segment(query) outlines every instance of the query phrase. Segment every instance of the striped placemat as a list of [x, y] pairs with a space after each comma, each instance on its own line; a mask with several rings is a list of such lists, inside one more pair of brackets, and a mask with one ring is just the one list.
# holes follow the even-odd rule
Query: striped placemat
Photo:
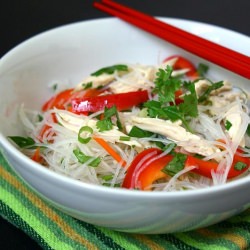
[[7, 220], [23, 231], [38, 243], [44, 249], [73, 250], [82, 249], [101, 249], [105, 250], [109, 249], [120, 250], [118, 249], [139, 250], [166, 249], [172, 250], [181, 249], [185, 250], [194, 249], [219, 250], [250, 249], [250, 208], [242, 213], [216, 225], [194, 231], [182, 233], [155, 235], [143, 235], [118, 232], [86, 223], [73, 218], [52, 207], [33, 192], [12, 170], [4, 159], [0, 153], [0, 215]]

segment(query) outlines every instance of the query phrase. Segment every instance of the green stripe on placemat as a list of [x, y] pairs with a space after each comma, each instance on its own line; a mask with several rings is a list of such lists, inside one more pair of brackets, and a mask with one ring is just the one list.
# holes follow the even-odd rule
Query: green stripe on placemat
[[149, 235], [131, 234], [113, 231], [105, 228], [92, 225], [73, 218], [54, 208], [34, 193], [12, 170], [0, 153], [0, 215], [18, 228], [22, 230], [39, 244], [43, 249], [61, 249], [65, 250], [70, 249], [97, 249], [104, 250], [109, 249], [120, 250], [124, 249], [133, 250], [165, 250], [176, 250], [180, 249], [187, 250], [203, 249], [210, 250], [229, 250], [250, 249], [250, 208], [242, 213], [216, 225], [205, 228], [183, 233], [155, 235]]
[[4, 203], [0, 200], [0, 213], [3, 217], [4, 218], [12, 224], [21, 229], [38, 243], [42, 248], [47, 249], [52, 249], [38, 233], [17, 214], [10, 208]]

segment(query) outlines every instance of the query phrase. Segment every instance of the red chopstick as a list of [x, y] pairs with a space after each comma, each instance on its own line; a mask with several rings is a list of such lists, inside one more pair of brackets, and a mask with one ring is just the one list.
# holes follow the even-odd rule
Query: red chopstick
[[169, 32], [173, 33], [181, 37], [189, 39], [190, 41], [194, 41], [195, 43], [199, 43], [207, 47], [211, 47], [213, 50], [217, 50], [223, 53], [229, 54], [231, 58], [234, 58], [250, 64], [250, 57], [249, 57], [227, 48], [220, 45], [207, 40], [191, 33], [189, 33], [181, 29], [168, 24], [156, 19], [153, 17], [122, 5], [111, 0], [102, 0], [103, 3], [123, 12], [142, 20], [143, 20], [152, 24], [157, 25], [162, 28]]
[[172, 26], [143, 13], [122, 5], [110, 0], [104, 0], [101, 2], [95, 2], [94, 6], [99, 9], [112, 15], [120, 18], [138, 27], [163, 39], [188, 51], [225, 68], [246, 78], [250, 79], [250, 57], [237, 52], [187, 32], [174, 26]]

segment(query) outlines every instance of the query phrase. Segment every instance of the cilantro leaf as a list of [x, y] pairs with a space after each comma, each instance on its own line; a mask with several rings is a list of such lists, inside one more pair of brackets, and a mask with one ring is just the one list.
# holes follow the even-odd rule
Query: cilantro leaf
[[225, 124], [225, 128], [227, 131], [232, 127], [232, 123], [228, 120], [226, 120]]
[[104, 119], [99, 121], [98, 121], [96, 125], [100, 132], [111, 130], [113, 128], [113, 124], [111, 120], [112, 119]]
[[104, 118], [102, 120], [98, 121], [96, 125], [100, 132], [107, 131], [107, 130], [111, 130], [113, 127], [112, 117], [116, 116], [115, 117], [116, 119], [116, 123], [117, 127], [121, 130], [122, 129], [122, 125], [118, 114], [116, 106], [113, 106], [110, 108], [105, 107], [104, 112]]
[[100, 75], [105, 73], [108, 74], [112, 74], [116, 71], [128, 71], [128, 67], [127, 65], [119, 64], [117, 65], [115, 65], [107, 67], [102, 68], [91, 74], [91, 76], [100, 76]]
[[173, 176], [179, 172], [184, 169], [186, 158], [187, 160], [187, 155], [182, 154], [180, 153], [176, 153], [173, 159], [164, 167], [162, 171], [167, 174], [171, 176]]
[[178, 121], [176, 120], [181, 120], [183, 124], [186, 128], [187, 130], [191, 131], [191, 129], [188, 124], [185, 118], [185, 114], [182, 112], [180, 112], [179, 108], [176, 106], [169, 106], [165, 108], [164, 109], [166, 115], [167, 113], [168, 118], [173, 122]]
[[240, 161], [239, 161], [234, 165], [234, 169], [240, 171], [246, 168], [247, 166], [247, 164]]
[[209, 69], [208, 65], [207, 65], [200, 63], [198, 66], [197, 71], [199, 75], [199, 76], [204, 77], [207, 72]]
[[180, 90], [181, 82], [178, 78], [175, 78], [171, 77], [171, 76], [173, 69], [168, 64], [165, 70], [161, 69], [156, 73], [155, 86], [154, 90], [153, 91], [154, 93], [158, 93], [160, 102], [165, 103], [171, 102], [175, 103], [175, 93], [179, 88]]
[[164, 110], [163, 111], [162, 103], [158, 101], [152, 100], [149, 101], [145, 103], [144, 102], [144, 107], [146, 107], [147, 108], [148, 116], [152, 118], [158, 117], [159, 118], [164, 119], [168, 119], [168, 116]]
[[[198, 101], [196, 93], [195, 88], [194, 82], [184, 82], [182, 83], [180, 79], [171, 76], [172, 72], [172, 68], [168, 65], [165, 70], [161, 69], [157, 73], [157, 77], [155, 83], [156, 87], [154, 88], [154, 92], [158, 94], [158, 101], [154, 100], [150, 100], [143, 105], [147, 108], [149, 118], [150, 117], [154, 118], [156, 117], [162, 119], [168, 119], [174, 122], [180, 119], [187, 130], [192, 131], [187, 122], [190, 117], [198, 117]], [[176, 91], [181, 89], [181, 87], [187, 89], [186, 95], [183, 95], [183, 102], [178, 105], [175, 105], [175, 97]]]
[[141, 138], [148, 137], [152, 136], [154, 133], [138, 128], [140, 127], [135, 126], [134, 125], [128, 134], [131, 137]]
[[192, 84], [187, 85], [187, 87], [190, 93], [184, 96], [184, 102], [179, 105], [179, 110], [185, 115], [183, 116], [197, 117], [198, 115], [198, 101], [195, 89], [195, 87], [194, 83], [190, 83]]

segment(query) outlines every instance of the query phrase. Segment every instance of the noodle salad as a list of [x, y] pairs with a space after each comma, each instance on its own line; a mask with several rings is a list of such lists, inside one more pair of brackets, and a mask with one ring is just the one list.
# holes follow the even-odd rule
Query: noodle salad
[[248, 94], [243, 90], [234, 86], [226, 80], [215, 82], [206, 77], [208, 69], [206, 65], [200, 64], [196, 67], [189, 61], [183, 57], [176, 55], [168, 58], [160, 65], [155, 66], [135, 64], [131, 65], [119, 64], [102, 68], [94, 72], [74, 87], [62, 91], [58, 91], [42, 106], [41, 111], [30, 110], [22, 105], [19, 112], [20, 119], [25, 129], [27, 137], [17, 136], [9, 136], [10, 140], [25, 154], [35, 161], [56, 172], [83, 182], [119, 188], [134, 189], [148, 191], [173, 191], [198, 189], [222, 184], [249, 174], [250, 158], [250, 134], [248, 100]]

